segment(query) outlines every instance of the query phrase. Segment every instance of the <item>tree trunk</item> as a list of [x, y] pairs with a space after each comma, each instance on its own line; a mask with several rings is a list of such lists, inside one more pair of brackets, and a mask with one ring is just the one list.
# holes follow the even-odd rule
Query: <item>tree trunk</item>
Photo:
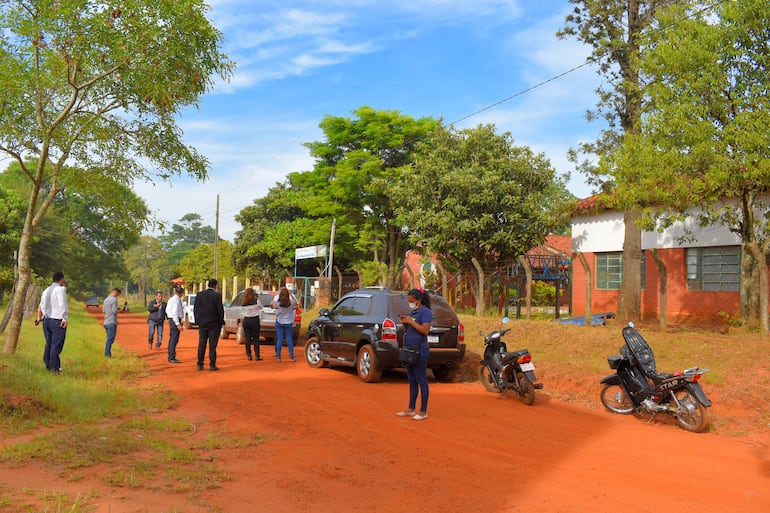
[[449, 301], [448, 290], [447, 291], [448, 284], [448, 280], [446, 271], [441, 261], [437, 259], [436, 266], [438, 270], [441, 277], [441, 288], [442, 286], [441, 293], [442, 297], [448, 301]]
[[592, 271], [583, 253], [579, 251], [576, 255], [584, 270], [585, 276], [585, 302], [586, 306], [585, 317], [585, 327], [591, 327], [591, 317], [592, 313], [591, 309], [592, 293]]
[[25, 300], [27, 296], [27, 291], [31, 281], [31, 276], [30, 253], [33, 233], [32, 224], [33, 213], [28, 210], [27, 217], [21, 235], [18, 256], [18, 273], [16, 280], [13, 294], [11, 300], [11, 315], [4, 348], [5, 354], [14, 354], [17, 348], [25, 307]]
[[759, 310], [760, 332], [763, 340], [767, 337], [768, 329], [768, 278], [767, 263], [765, 255], [765, 248], [761, 247], [758, 243], [752, 242], [749, 246], [757, 265], [759, 276]]
[[658, 268], [660, 279], [659, 285], [660, 289], [659, 291], [660, 305], [659, 322], [661, 331], [666, 331], [667, 327], [667, 270], [663, 261], [656, 249], [652, 248], [650, 252]]
[[531, 318], [531, 300], [533, 281], [532, 270], [524, 255], [519, 255], [518, 259], [525, 271], [526, 283], [525, 303], [526, 307], [526, 318], [529, 319]]
[[485, 292], [484, 288], [485, 278], [485, 272], [476, 257], [473, 257], [471, 261], [477, 271], [478, 279], [478, 285], [475, 293], [476, 303], [476, 315], [483, 315], [485, 310]]
[[635, 224], [639, 214], [634, 210], [629, 210], [624, 213], [624, 242], [622, 258], [622, 277], [618, 308], [618, 318], [625, 326], [629, 321], [638, 322], [640, 318], [641, 304], [641, 229]]

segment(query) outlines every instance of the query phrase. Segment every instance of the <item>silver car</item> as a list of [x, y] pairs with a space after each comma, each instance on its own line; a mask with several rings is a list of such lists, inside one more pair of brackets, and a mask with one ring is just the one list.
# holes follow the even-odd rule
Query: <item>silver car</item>
[[[242, 326], [243, 312], [242, 302], [245, 289], [237, 294], [230, 302], [225, 304], [224, 309], [225, 323], [220, 332], [220, 339], [228, 339], [234, 333], [239, 344], [244, 344], [244, 338]], [[275, 326], [275, 322], [276, 314], [274, 309], [269, 306], [273, 299], [277, 295], [277, 291], [255, 291], [263, 307], [260, 317], [260, 340], [267, 342], [274, 343], [276, 335]], [[295, 345], [298, 345], [301, 321], [301, 310], [298, 306], [295, 311], [295, 315], [293, 327], [293, 340]]]

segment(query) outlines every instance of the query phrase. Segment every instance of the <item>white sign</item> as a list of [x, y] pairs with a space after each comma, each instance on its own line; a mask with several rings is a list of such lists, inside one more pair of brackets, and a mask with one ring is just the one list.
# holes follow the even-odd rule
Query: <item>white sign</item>
[[327, 246], [323, 245], [317, 245], [313, 246], [300, 248], [295, 248], [295, 260], [315, 258], [322, 257], [326, 257]]

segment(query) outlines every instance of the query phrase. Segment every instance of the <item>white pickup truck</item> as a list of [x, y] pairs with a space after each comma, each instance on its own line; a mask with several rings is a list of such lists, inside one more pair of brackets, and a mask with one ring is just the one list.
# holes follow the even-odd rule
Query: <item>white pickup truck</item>
[[195, 321], [194, 310], [194, 305], [196, 294], [186, 294], [182, 302], [184, 314], [183, 323], [184, 328], [187, 329], [197, 325]]

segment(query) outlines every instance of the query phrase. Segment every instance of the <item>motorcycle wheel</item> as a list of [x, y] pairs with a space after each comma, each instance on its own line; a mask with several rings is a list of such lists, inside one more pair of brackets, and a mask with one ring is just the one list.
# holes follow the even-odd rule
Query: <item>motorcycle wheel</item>
[[680, 389], [674, 393], [679, 404], [675, 412], [676, 419], [680, 426], [687, 431], [696, 432], [702, 432], [706, 427], [708, 422], [706, 407], [699, 402], [689, 390], [685, 389]]
[[605, 408], [611, 412], [621, 414], [631, 414], [634, 410], [632, 404], [622, 388], [618, 385], [607, 385], [601, 390], [600, 399]]
[[529, 380], [522, 372], [518, 372], [517, 377], [519, 384], [519, 395], [523, 403], [527, 405], [532, 405], [535, 400], [535, 390], [533, 384]]
[[486, 390], [490, 392], [497, 393], [501, 392], [495, 384], [490, 371], [486, 365], [480, 364], [478, 371], [478, 376], [479, 380]]

